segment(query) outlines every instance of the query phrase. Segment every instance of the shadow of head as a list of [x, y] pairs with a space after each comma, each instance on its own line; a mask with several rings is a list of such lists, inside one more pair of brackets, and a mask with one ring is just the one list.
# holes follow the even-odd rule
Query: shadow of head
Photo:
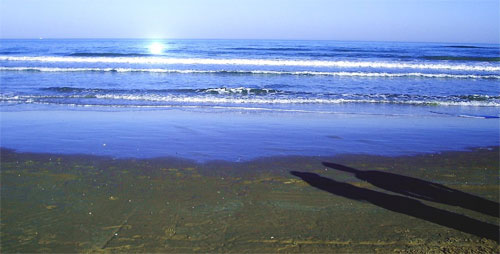
[[355, 174], [363, 172], [364, 171], [359, 170], [349, 167], [339, 164], [328, 162], [322, 162], [322, 163], [324, 166], [338, 170], [347, 172]]
[[318, 174], [306, 172], [290, 171], [291, 174], [298, 177], [303, 179], [306, 178], [304, 179], [313, 178], [319, 178], [320, 176]]

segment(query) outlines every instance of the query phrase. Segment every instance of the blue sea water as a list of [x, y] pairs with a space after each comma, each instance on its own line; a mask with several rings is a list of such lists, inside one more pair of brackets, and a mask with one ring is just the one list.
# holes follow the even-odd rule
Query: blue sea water
[[133, 39], [43, 40], [0, 40], [0, 78], [1, 146], [27, 152], [79, 153], [129, 157], [179, 156], [203, 161], [216, 159], [241, 160], [277, 155], [331, 155], [345, 153], [358, 153], [398, 155], [465, 149], [469, 147], [499, 145], [500, 73], [500, 45], [479, 44], [310, 41], [237, 40], [147, 40]]

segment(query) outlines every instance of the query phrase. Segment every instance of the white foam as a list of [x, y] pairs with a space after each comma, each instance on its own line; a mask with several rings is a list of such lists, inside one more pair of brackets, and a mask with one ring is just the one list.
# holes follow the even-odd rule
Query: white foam
[[416, 72], [406, 73], [369, 72], [325, 72], [303, 71], [297, 71], [293, 72], [283, 71], [253, 70], [246, 71], [242, 70], [231, 71], [227, 70], [189, 70], [169, 69], [147, 68], [141, 68], [137, 69], [133, 68], [69, 68], [47, 67], [0, 67], [0, 71], [27, 71], [50, 72], [117, 72], [121, 73], [134, 72], [159, 73], [199, 74], [210, 74], [225, 73], [244, 74], [267, 75], [309, 75], [349, 77], [384, 77], [388, 78], [397, 77], [437, 78], [477, 79], [500, 79], [500, 75], [486, 75], [464, 74], [430, 73], [420, 73]]
[[495, 102], [473, 101], [464, 102], [446, 101], [433, 101], [419, 100], [397, 101], [387, 100], [365, 99], [333, 99], [311, 98], [238, 98], [216, 97], [209, 96], [189, 97], [174, 96], [138, 95], [96, 95], [96, 98], [103, 99], [126, 100], [136, 100], [161, 102], [182, 103], [207, 103], [224, 104], [228, 103], [233, 104], [329, 104], [352, 103], [382, 103], [405, 104], [424, 105], [432, 104], [450, 106], [500, 106], [500, 104]]
[[337, 61], [315, 60], [253, 59], [216, 59], [194, 58], [174, 58], [152, 57], [69, 57], [47, 56], [0, 56], [0, 61], [53, 62], [80, 63], [114, 63], [137, 64], [171, 64], [194, 65], [241, 65], [264, 66], [293, 66], [316, 67], [360, 68], [375, 68], [398, 69], [442, 69], [460, 71], [485, 71], [496, 72], [500, 71], [500, 66], [484, 65], [450, 64], [415, 62], [417, 63], [401, 62], [384, 62], [362, 61]]
[[339, 98], [335, 99], [321, 98], [291, 98], [269, 97], [260, 98], [250, 97], [236, 97], [194, 96], [160, 95], [127, 95], [101, 94], [93, 95], [93, 98], [78, 95], [70, 96], [22, 96], [18, 95], [12, 96], [4, 94], [0, 94], [0, 100], [5, 101], [16, 101], [28, 103], [47, 102], [52, 99], [58, 99], [57, 103], [61, 103], [60, 99], [92, 99], [133, 101], [154, 102], [181, 104], [271, 104], [331, 104], [354, 103], [396, 104], [427, 105], [454, 106], [498, 107], [500, 107], [500, 102], [496, 101], [452, 101], [428, 100], [396, 100], [374, 99], [347, 99]]
[[244, 87], [230, 88], [223, 87], [219, 88], [210, 88], [202, 90], [207, 93], [229, 94], [248, 94], [257, 93], [254, 91], [258, 90], [262, 93], [267, 93], [265, 94], [272, 93], [277, 93], [278, 91], [272, 89], [260, 88], [252, 88]]

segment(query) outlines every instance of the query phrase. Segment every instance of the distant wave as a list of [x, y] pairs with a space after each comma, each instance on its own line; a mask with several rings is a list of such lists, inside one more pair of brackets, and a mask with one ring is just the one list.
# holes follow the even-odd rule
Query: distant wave
[[25, 103], [73, 104], [86, 104], [90, 103], [106, 105], [120, 105], [124, 106], [143, 105], [200, 105], [215, 105], [242, 104], [254, 105], [261, 104], [331, 104], [354, 103], [391, 104], [425, 105], [444, 106], [466, 106], [489, 107], [500, 107], [500, 101], [487, 99], [467, 100], [460, 96], [441, 97], [402, 95], [343, 95], [339, 98], [337, 97], [331, 98], [276, 96], [219, 96], [203, 95], [189, 96], [183, 95], [135, 94], [107, 94], [80, 95], [72, 95], [68, 96], [60, 95], [0, 95], [0, 102]]
[[494, 62], [498, 62], [500, 61], [500, 57], [475, 57], [457, 56], [425, 56], [422, 58], [430, 60], [440, 60], [459, 61], [475, 61]]
[[152, 57], [68, 57], [46, 56], [0, 56], [0, 61], [51, 62], [82, 63], [116, 63], [139, 64], [172, 64], [195, 65], [240, 65], [263, 66], [292, 66], [315, 67], [361, 68], [376, 68], [399, 69], [423, 69], [440, 70], [471, 71], [500, 71], [500, 66], [482, 65], [453, 64], [443, 63], [419, 63], [397, 62], [354, 61], [334, 61], [312, 60], [286, 60], [264, 59], [213, 59], [191, 58], [174, 58]]
[[449, 46], [444, 46], [442, 47], [453, 48], [458, 48], [471, 49], [488, 48], [495, 48], [493, 47], [482, 47], [478, 46], [462, 45], [447, 45]]
[[21, 52], [13, 51], [0, 51], [0, 55], [9, 55], [14, 54], [18, 54]]
[[397, 73], [375, 72], [326, 72], [304, 71], [296, 71], [292, 72], [288, 71], [246, 70], [188, 70], [166, 69], [151, 69], [145, 68], [141, 69], [125, 68], [68, 68], [46, 67], [0, 67], [0, 71], [22, 71], [45, 72], [113, 72], [120, 73], [135, 72], [158, 73], [200, 74], [217, 74], [252, 75], [308, 75], [313, 76], [317, 75], [324, 76], [355, 77], [369, 77], [392, 78], [403, 77], [426, 78], [446, 78], [469, 79], [500, 79], [500, 75], [486, 75], [464, 74], [429, 73], [420, 73], [416, 72], [410, 73]]
[[234, 48], [229, 48], [227, 49], [234, 50], [253, 51], [311, 51], [311, 49], [298, 47], [274, 47], [270, 48], [252, 47], [232, 47]]
[[68, 56], [80, 56], [91, 57], [95, 56], [100, 57], [117, 57], [136, 56], [152, 56], [151, 54], [135, 53], [101, 53], [83, 52], [78, 52], [76, 53], [68, 54]]

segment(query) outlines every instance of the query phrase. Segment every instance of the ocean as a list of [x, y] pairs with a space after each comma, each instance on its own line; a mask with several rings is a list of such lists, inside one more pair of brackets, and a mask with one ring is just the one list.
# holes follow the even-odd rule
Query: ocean
[[499, 145], [500, 88], [500, 45], [451, 43], [354, 42], [328, 41], [234, 40], [156, 40], [134, 39], [58, 39], [12, 40], [2, 39], [0, 43], [0, 77], [1, 147], [23, 152], [40, 152], [103, 155], [119, 158], [146, 158], [172, 156], [202, 161], [218, 160], [241, 161], [262, 157], [295, 155], [322, 156], [341, 154], [408, 155]]

